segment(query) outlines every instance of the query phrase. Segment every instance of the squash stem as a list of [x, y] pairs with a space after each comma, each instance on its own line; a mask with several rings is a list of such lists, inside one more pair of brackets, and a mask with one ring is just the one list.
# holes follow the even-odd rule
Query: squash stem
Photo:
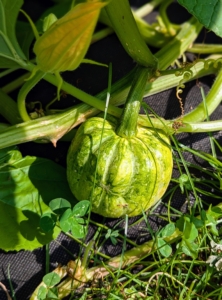
[[131, 138], [136, 135], [137, 131], [137, 124], [138, 116], [145, 89], [148, 77], [152, 74], [150, 68], [146, 68], [141, 66], [138, 66], [135, 72], [135, 73], [131, 87], [128, 95], [126, 101], [123, 111], [123, 112], [120, 118], [120, 124], [116, 131], [116, 132], [119, 136], [127, 138]]
[[128, 0], [113, 0], [104, 8], [109, 18], [113, 28], [126, 52], [139, 64], [147, 67], [156, 68], [158, 63], [157, 59], [153, 55], [149, 48], [147, 46], [139, 31], [132, 13], [130, 5]]

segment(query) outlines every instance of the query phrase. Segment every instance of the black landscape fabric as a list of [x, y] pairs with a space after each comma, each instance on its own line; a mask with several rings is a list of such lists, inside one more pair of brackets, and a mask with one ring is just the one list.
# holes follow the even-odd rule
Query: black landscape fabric
[[[41, 281], [45, 273], [45, 246], [32, 252], [25, 251], [4, 253], [6, 252], [0, 250], [0, 281], [10, 290], [9, 283], [7, 279], [7, 273], [9, 269], [13, 287], [16, 293], [16, 300], [26, 300]], [[113, 72], [114, 76], [113, 81], [117, 80], [130, 71], [135, 65], [131, 58], [126, 54], [115, 35], [110, 36], [93, 45], [87, 53], [87, 57], [99, 61], [106, 63], [113, 62]], [[76, 71], [63, 73], [63, 77], [69, 82], [86, 91], [91, 94], [95, 94], [107, 87], [107, 69], [95, 66], [84, 64]], [[180, 116], [181, 112], [175, 89], [171, 89], [146, 98], [145, 100], [153, 109], [157, 114], [167, 119], [172, 119]], [[33, 155], [41, 157], [51, 158], [65, 166], [68, 143], [62, 142], [58, 142], [57, 149], [48, 144], [27, 143], [19, 146], [20, 151], [25, 155]], [[76, 243], [61, 233], [57, 240], [50, 243], [50, 267], [52, 271], [56, 267], [58, 263], [64, 264], [74, 258], [63, 249], [67, 247], [74, 257], [78, 255], [80, 249]], [[200, 86], [202, 86], [205, 92], [208, 92], [214, 80], [214, 76], [209, 76], [187, 83], [182, 95], [186, 113], [202, 101]], [[189, 147], [195, 149], [200, 149], [206, 152], [210, 152], [210, 143], [208, 134], [203, 133], [193, 134], [184, 133], [177, 136], [180, 142]], [[38, 19], [42, 12], [53, 3], [49, 1], [25, 0], [23, 9], [27, 11], [34, 20]], [[143, 229], [146, 225], [140, 224], [134, 226], [129, 229], [129, 237], [140, 245], [151, 237]], [[175, 23], [179, 23], [189, 17], [187, 12], [175, 2], [170, 8], [169, 14], [171, 18]], [[47, 99], [47, 95], [51, 93], [51, 89], [56, 89], [43, 81], [37, 85], [31, 93], [37, 99]], [[121, 253], [122, 245], [117, 244], [115, 247], [111, 242], [104, 245], [103, 250], [107, 255], [114, 256]], [[177, 193], [172, 201], [172, 205], [177, 209], [186, 211], [185, 197], [181, 194]], [[205, 39], [208, 43], [217, 43], [222, 41], [212, 33], [207, 32], [203, 30], [199, 38], [199, 43]], [[149, 218], [150, 224], [154, 230], [158, 228], [162, 225], [162, 221], [155, 216]], [[211, 120], [221, 119], [222, 113], [222, 106], [221, 104], [211, 117]], [[186, 159], [191, 162], [202, 165], [203, 161], [195, 159], [191, 154], [187, 154]], [[221, 146], [222, 143], [222, 132], [218, 132], [213, 135]], [[111, 228], [120, 220], [107, 220], [106, 225]], [[5, 293], [0, 288], [0, 300], [7, 300]], [[140, 5], [147, 1], [130, 1], [135, 7]], [[91, 225], [88, 235], [88, 241], [92, 236], [95, 230]], [[64, 102], [73, 105], [73, 98], [68, 96]], [[155, 212], [161, 212], [167, 209], [160, 205]], [[100, 216], [93, 215], [94, 220], [101, 220]], [[150, 20], [155, 18], [155, 12], [149, 16]], [[194, 59], [195, 55], [190, 55], [187, 60]], [[133, 218], [128, 221], [131, 223], [137, 218]], [[12, 97], [17, 97], [14, 91]], [[124, 227], [124, 221], [119, 225]], [[152, 49], [155, 54], [156, 50]]]

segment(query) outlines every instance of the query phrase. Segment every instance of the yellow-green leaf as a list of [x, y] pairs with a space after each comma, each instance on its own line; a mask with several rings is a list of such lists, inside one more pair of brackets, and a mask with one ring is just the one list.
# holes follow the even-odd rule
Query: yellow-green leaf
[[87, 51], [90, 44], [91, 38], [95, 28], [101, 8], [108, 4], [105, 2], [94, 1], [92, 2], [81, 3], [77, 5], [61, 18], [54, 23], [36, 42], [34, 46], [34, 53], [35, 51], [38, 66], [42, 71], [54, 73], [69, 70], [74, 70], [79, 66]]

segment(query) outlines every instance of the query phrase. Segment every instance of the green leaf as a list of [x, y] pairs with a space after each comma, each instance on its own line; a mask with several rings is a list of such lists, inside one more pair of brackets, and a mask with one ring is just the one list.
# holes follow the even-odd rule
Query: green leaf
[[26, 59], [21, 49], [20, 48], [15, 35], [15, 25], [20, 8], [23, 2], [22, 0], [0, 0], [0, 46], [1, 44], [0, 51], [0, 68], [5, 68], [14, 67], [20, 65], [23, 60]]
[[222, 37], [222, 21], [221, 23], [222, 15], [222, 0], [210, 0], [212, 1], [206, 0], [178, 0], [178, 2], [182, 5], [193, 15], [197, 18], [200, 23], [204, 25], [207, 29], [211, 30], [216, 34], [221, 37]]
[[17, 20], [16, 27], [16, 34], [18, 42], [23, 52], [27, 58], [27, 59], [29, 58], [30, 48], [31, 44], [34, 39], [34, 34], [30, 25], [28, 22], [18, 21]]
[[180, 219], [176, 221], [176, 226], [183, 234], [184, 239], [192, 241], [198, 236], [198, 231], [194, 223], [190, 221], [190, 216], [186, 215], [181, 217], [180, 218]]
[[211, 206], [213, 205], [210, 205], [207, 211], [207, 215], [210, 215], [216, 220], [222, 216], [222, 210], [221, 208], [216, 206], [214, 207]]
[[78, 299], [81, 300], [87, 300], [87, 294], [88, 296], [87, 291], [85, 291], [83, 295]]
[[74, 206], [73, 210], [73, 214], [77, 217], [81, 217], [85, 215], [88, 211], [89, 210], [90, 202], [87, 200], [83, 200], [81, 201]]
[[47, 292], [47, 288], [44, 286], [40, 286], [38, 290], [37, 299], [42, 300], [46, 298]]
[[118, 241], [117, 240], [114, 236], [110, 236], [111, 241], [114, 246], [116, 245]]
[[58, 215], [62, 215], [67, 209], [68, 208], [72, 207], [71, 206], [70, 202], [65, 199], [61, 198], [58, 198], [51, 200], [49, 204], [49, 206], [54, 213]]
[[14, 146], [13, 147], [3, 148], [5, 149], [0, 149], [0, 168], [4, 166], [4, 163], [13, 163], [13, 162], [22, 158], [20, 151], [16, 150], [18, 148]]
[[219, 234], [218, 230], [216, 226], [216, 224], [215, 226], [214, 224], [210, 226], [210, 230], [213, 235], [218, 236]]
[[17, 41], [15, 33], [15, 26], [17, 19], [19, 11], [24, 1], [20, 0], [0, 0], [0, 29], [7, 37], [10, 41], [13, 46], [14, 50], [16, 51], [15, 56], [17, 55], [21, 58], [25, 59], [25, 57]]
[[59, 283], [61, 279], [59, 275], [57, 273], [53, 272], [47, 274], [43, 277], [43, 281], [47, 287], [52, 287]]
[[23, 249], [32, 250], [45, 244], [56, 238], [60, 231], [56, 226], [54, 231], [46, 233], [42, 231], [39, 225], [41, 215], [45, 213], [52, 213], [48, 205], [50, 200], [59, 196], [67, 199], [74, 205], [75, 201], [70, 191], [66, 178], [66, 170], [60, 166], [49, 160], [45, 159], [27, 156], [21, 159], [21, 154], [16, 150], [12, 150], [6, 149], [4, 154], [4, 148], [0, 153], [1, 160], [0, 173], [0, 248], [6, 251], [15, 250], [17, 251]]
[[1, 57], [1, 51], [0, 53], [0, 68], [11, 68], [20, 67], [20, 64], [19, 63], [15, 61], [10, 58]]
[[57, 219], [56, 215], [50, 213], [46, 213], [41, 216], [39, 225], [42, 230], [47, 233], [48, 232], [54, 231], [53, 230], [56, 224]]
[[71, 224], [71, 229], [72, 235], [76, 238], [84, 238], [86, 234], [86, 226], [82, 225], [81, 222], [78, 222], [78, 219], [73, 218]]
[[179, 230], [179, 231], [183, 232], [184, 228], [185, 221], [184, 220], [184, 216], [181, 216], [176, 222], [176, 226]]
[[74, 237], [77, 238], [82, 238], [85, 236], [86, 232], [86, 228], [85, 224], [84, 219], [80, 218], [77, 218], [75, 214], [73, 213], [71, 209], [67, 209], [61, 217], [60, 220], [60, 225], [61, 229], [65, 232], [71, 231]]
[[185, 223], [185, 227], [183, 232], [184, 234], [184, 238], [187, 240], [193, 241], [198, 235], [198, 231], [193, 223], [191, 223], [187, 221]]
[[182, 242], [182, 250], [186, 255], [190, 256], [195, 259], [197, 258], [198, 254], [198, 245], [193, 242], [191, 242], [185, 239], [183, 239]]
[[204, 225], [204, 224], [203, 220], [195, 217], [192, 217], [192, 222], [195, 226], [198, 230], [199, 229], [203, 227]]
[[201, 220], [205, 223], [207, 219], [207, 215], [205, 210], [201, 210], [200, 214], [201, 218]]
[[62, 230], [62, 231], [67, 232], [71, 230], [70, 228], [71, 228], [72, 217], [73, 217], [72, 211], [70, 208], [66, 210], [63, 214], [60, 219], [60, 226]]
[[158, 238], [157, 241], [157, 245], [161, 254], [165, 257], [169, 257], [171, 255], [172, 251], [172, 250], [171, 246], [166, 243], [162, 238]]
[[162, 238], [171, 236], [175, 231], [175, 227], [174, 223], [170, 223], [168, 224], [163, 228], [161, 230], [159, 234], [160, 238], [161, 236]]
[[179, 183], [182, 195], [184, 192], [184, 188], [188, 189], [186, 190], [191, 190], [191, 187], [188, 176], [186, 174], [182, 174], [179, 178]]
[[46, 300], [60, 300], [58, 297], [58, 291], [57, 287], [55, 287], [53, 288], [48, 291]]
[[49, 28], [53, 23], [57, 21], [57, 16], [56, 18], [55, 14], [51, 13], [49, 15], [44, 18], [43, 23], [43, 30], [44, 32], [49, 29]]

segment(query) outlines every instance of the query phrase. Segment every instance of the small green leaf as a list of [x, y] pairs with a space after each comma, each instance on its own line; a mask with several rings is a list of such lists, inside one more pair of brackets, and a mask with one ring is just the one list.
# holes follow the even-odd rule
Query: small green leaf
[[186, 220], [185, 227], [183, 232], [184, 234], [184, 238], [187, 240], [193, 241], [198, 235], [198, 231], [193, 223], [191, 223], [187, 221]]
[[63, 214], [60, 219], [60, 226], [63, 231], [66, 232], [70, 231], [71, 229], [72, 218], [73, 218], [72, 210], [70, 208], [66, 210]]
[[56, 216], [56, 215], [49, 213], [45, 213], [47, 214], [43, 214], [40, 219], [40, 224], [39, 222], [40, 227], [43, 231], [47, 233], [47, 232], [51, 232], [54, 228], [56, 224], [57, 219]]
[[207, 219], [207, 215], [205, 210], [201, 210], [200, 217], [201, 215], [201, 220], [205, 223]]
[[81, 201], [74, 206], [73, 210], [73, 214], [77, 217], [81, 217], [85, 215], [88, 211], [90, 204], [91, 203], [87, 200], [83, 200]]
[[120, 236], [119, 235], [119, 231], [118, 230], [114, 230], [114, 232], [113, 230], [111, 236], [116, 237]]
[[171, 255], [172, 251], [172, 250], [171, 246], [166, 243], [162, 238], [158, 238], [157, 241], [157, 245], [161, 254], [165, 257], [169, 257]]
[[218, 236], [219, 234], [218, 230], [215, 224], [213, 224], [210, 226], [210, 230], [213, 235]]
[[193, 224], [194, 224], [197, 229], [201, 228], [205, 225], [204, 224], [203, 220], [195, 217], [192, 217], [192, 220], [191, 220]]
[[74, 237], [77, 238], [82, 238], [85, 236], [86, 232], [86, 228], [84, 219], [76, 217], [70, 208], [68, 209], [67, 209], [61, 217], [60, 220], [60, 225], [61, 229], [65, 232], [71, 231]]
[[55, 14], [51, 13], [49, 15], [44, 18], [43, 23], [43, 32], [47, 31], [52, 24], [57, 21], [57, 16], [56, 18]]
[[207, 218], [208, 223], [207, 221], [208, 224], [211, 223], [215, 225], [217, 224], [216, 220], [215, 219], [212, 215], [208, 214], [207, 215], [206, 214]]
[[184, 228], [184, 222], [185, 224], [184, 217], [185, 216], [180, 217], [176, 222], [176, 226], [179, 230], [179, 231], [183, 232]]
[[58, 289], [55, 287], [50, 289], [49, 290], [47, 294], [47, 300], [60, 300], [58, 297]]
[[17, 150], [17, 147], [16, 147], [12, 146], [14, 147], [3, 148], [5, 149], [0, 149], [0, 168], [4, 166], [5, 163], [13, 163], [13, 162], [22, 158], [21, 152]]
[[161, 230], [159, 234], [160, 238], [161, 236], [162, 238], [171, 236], [175, 231], [175, 227], [174, 223], [170, 223], [168, 224], [163, 228]]
[[190, 256], [195, 259], [197, 258], [198, 254], [198, 245], [193, 242], [191, 242], [185, 239], [183, 239], [182, 242], [182, 250], [186, 255]]
[[44, 286], [40, 286], [38, 290], [37, 299], [40, 300], [44, 300], [46, 298], [47, 292], [48, 291], [46, 287]]
[[85, 291], [83, 295], [78, 299], [81, 300], [87, 300], [87, 295], [88, 295], [86, 291]]
[[207, 215], [210, 215], [216, 220], [222, 216], [222, 209], [219, 207], [212, 207], [212, 205], [210, 205], [207, 211]]
[[221, 23], [222, 15], [222, 0], [194, 0], [196, 1], [190, 0], [178, 0], [178, 2], [186, 8], [191, 14], [197, 18], [200, 23], [204, 25], [207, 29], [211, 30], [216, 34], [221, 37], [222, 37], [222, 21]]
[[107, 240], [111, 235], [111, 231], [112, 233], [111, 229], [108, 229], [106, 234], [105, 237]]
[[116, 245], [118, 241], [117, 241], [116, 237], [120, 236], [119, 235], [119, 231], [117, 230], [112, 231], [111, 229], [108, 229], [106, 234], [105, 237], [106, 239], [110, 238], [113, 245]]
[[184, 183], [182, 184], [189, 182], [189, 179], [187, 175], [186, 174], [182, 174], [179, 178], [179, 182]]
[[191, 187], [188, 176], [186, 174], [182, 174], [179, 178], [179, 183], [182, 195], [184, 192], [184, 188], [188, 189], [186, 190], [191, 190]]
[[75, 219], [78, 224], [86, 225], [85, 224], [85, 220], [83, 218], [79, 218], [74, 215], [73, 214], [73, 219]]
[[67, 209], [71, 207], [71, 206], [70, 202], [65, 199], [61, 198], [57, 198], [55, 199], [54, 199], [49, 202], [49, 206], [54, 213], [58, 215], [62, 215]]
[[111, 236], [110, 238], [113, 245], [115, 246], [116, 245], [118, 241], [117, 240], [114, 236]]
[[59, 283], [61, 279], [59, 275], [57, 273], [53, 272], [47, 274], [43, 277], [43, 281], [47, 287], [52, 287]]
[[72, 221], [71, 225], [71, 229], [72, 235], [76, 238], [84, 238], [86, 234], [86, 226], [79, 224], [76, 219], [73, 218]]

